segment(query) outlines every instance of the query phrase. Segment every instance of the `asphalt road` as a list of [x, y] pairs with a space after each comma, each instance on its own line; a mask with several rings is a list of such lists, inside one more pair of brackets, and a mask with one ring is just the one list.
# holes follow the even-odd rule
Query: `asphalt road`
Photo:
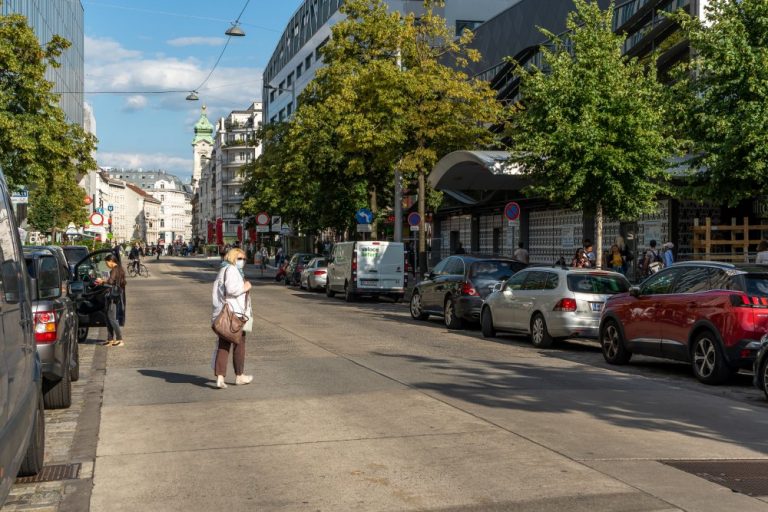
[[254, 281], [255, 328], [247, 343], [246, 373], [254, 374], [253, 384], [235, 387], [231, 367], [226, 390], [215, 389], [210, 363], [214, 340], [210, 328], [211, 285], [216, 272], [205, 260], [175, 258], [151, 263], [152, 278], [129, 281], [126, 347], [108, 349], [91, 504], [92, 511], [240, 511], [497, 511], [547, 511], [768, 510], [768, 498], [747, 496], [665, 464], [675, 460], [768, 460], [768, 405], [744, 375], [725, 387], [706, 387], [693, 380], [688, 366], [642, 358], [626, 368], [607, 367], [594, 343], [565, 343], [552, 350], [536, 350], [523, 338], [483, 339], [477, 331], [448, 332], [439, 321], [411, 321], [406, 304], [367, 301], [351, 304], [260, 280]]

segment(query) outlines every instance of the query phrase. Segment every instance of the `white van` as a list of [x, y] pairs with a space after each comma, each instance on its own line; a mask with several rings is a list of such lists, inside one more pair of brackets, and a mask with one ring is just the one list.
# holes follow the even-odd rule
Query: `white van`
[[407, 285], [405, 249], [403, 243], [382, 241], [359, 241], [355, 242], [344, 242], [336, 244], [328, 261], [326, 295], [332, 297], [337, 293], [344, 293], [345, 299], [349, 302], [354, 300], [356, 296], [366, 295], [376, 297], [386, 295], [398, 301], [403, 298]]

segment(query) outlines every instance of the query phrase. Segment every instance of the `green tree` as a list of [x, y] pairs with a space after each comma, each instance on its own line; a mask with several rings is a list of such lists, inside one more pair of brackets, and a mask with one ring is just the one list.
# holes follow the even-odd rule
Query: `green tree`
[[711, 0], [706, 8], [706, 20], [695, 18], [682, 11], [673, 16], [680, 24], [691, 45], [693, 58], [683, 80], [677, 84], [678, 97], [686, 108], [682, 112], [687, 133], [693, 143], [693, 184], [700, 197], [735, 205], [741, 200], [768, 192], [768, 3], [764, 0]]
[[647, 69], [636, 60], [621, 55], [624, 36], [614, 34], [612, 29], [613, 7], [603, 11], [596, 4], [575, 0], [576, 10], [569, 14], [567, 21], [568, 35], [562, 38], [543, 30], [552, 47], [542, 46], [545, 70], [518, 68], [522, 101], [512, 117], [508, 129], [514, 160], [533, 182], [530, 192], [595, 215], [598, 265], [602, 262], [602, 224], [605, 216], [616, 219], [631, 219], [657, 208], [656, 198], [661, 194], [668, 193], [666, 168], [677, 144], [665, 126], [664, 89], [656, 79], [654, 65]]
[[0, 166], [12, 190], [27, 187], [30, 191], [30, 222], [38, 229], [64, 228], [70, 221], [81, 225], [85, 220], [85, 213], [82, 207], [85, 192], [77, 187], [77, 176], [95, 168], [96, 164], [91, 155], [95, 145], [95, 139], [84, 131], [79, 125], [68, 123], [58, 103], [58, 95], [52, 92], [53, 84], [45, 79], [46, 66], [59, 67], [58, 58], [71, 44], [56, 34], [42, 48], [23, 15], [0, 16]]

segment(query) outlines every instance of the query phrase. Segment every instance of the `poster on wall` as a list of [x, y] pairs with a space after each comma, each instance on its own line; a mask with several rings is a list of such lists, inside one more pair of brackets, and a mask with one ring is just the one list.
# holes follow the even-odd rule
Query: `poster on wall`
[[658, 221], [643, 221], [644, 231], [644, 243], [647, 247], [651, 240], [655, 240], [659, 245], [665, 241], [662, 232], [662, 223], [659, 219]]

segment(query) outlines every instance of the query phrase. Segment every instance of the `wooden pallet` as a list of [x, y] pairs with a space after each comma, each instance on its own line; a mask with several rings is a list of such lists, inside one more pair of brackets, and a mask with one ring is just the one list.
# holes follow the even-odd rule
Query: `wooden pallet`
[[731, 218], [731, 225], [712, 225], [711, 218], [707, 217], [704, 225], [700, 225], [699, 219], [694, 219], [692, 247], [693, 251], [692, 256], [694, 260], [709, 260], [733, 262], [750, 262], [750, 250], [754, 251], [757, 245], [761, 242], [762, 238], [754, 239], [750, 236], [759, 235], [764, 231], [768, 231], [768, 225], [750, 225], [747, 216], [743, 220], [743, 224], [737, 224], [736, 219]]

